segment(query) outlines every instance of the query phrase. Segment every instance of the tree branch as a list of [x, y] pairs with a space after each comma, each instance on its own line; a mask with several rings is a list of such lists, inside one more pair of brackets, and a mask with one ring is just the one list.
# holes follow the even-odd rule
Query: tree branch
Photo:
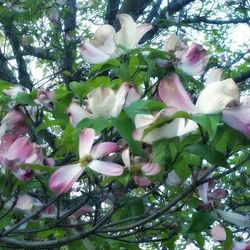
[[18, 32], [18, 31], [15, 26], [11, 23], [12, 24], [7, 23], [3, 23], [4, 29], [4, 31], [9, 40], [10, 44], [11, 44], [14, 55], [18, 66], [19, 80], [19, 84], [31, 90], [33, 86], [29, 75], [27, 71], [27, 66], [22, 54], [19, 41], [17, 36]]
[[35, 47], [28, 45], [30, 46], [25, 46], [24, 49], [23, 53], [21, 54], [25, 55], [29, 55], [42, 59], [50, 60], [54, 61], [56, 59], [54, 53], [53, 53], [48, 50], [41, 48]]
[[105, 20], [106, 20], [108, 24], [113, 25], [116, 19], [116, 16], [118, 12], [120, 3], [120, 0], [108, 0], [107, 3], [107, 7], [106, 11]]

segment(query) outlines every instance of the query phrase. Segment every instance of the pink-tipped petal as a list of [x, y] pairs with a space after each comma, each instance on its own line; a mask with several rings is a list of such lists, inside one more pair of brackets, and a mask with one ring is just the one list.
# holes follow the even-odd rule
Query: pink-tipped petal
[[89, 155], [91, 151], [92, 146], [94, 142], [95, 136], [95, 132], [92, 128], [89, 128], [82, 130], [80, 134], [79, 141], [79, 157], [80, 159], [87, 155]]
[[209, 56], [207, 56], [206, 51], [199, 45], [195, 43], [193, 43], [186, 51], [181, 58], [181, 63], [179, 66], [182, 70], [191, 75], [197, 75], [203, 72], [208, 62], [209, 58]]
[[173, 107], [180, 111], [184, 111], [189, 112], [191, 113], [195, 111], [195, 107], [190, 98], [190, 97], [185, 90], [177, 74], [171, 74], [166, 78], [161, 81], [158, 89], [158, 93], [161, 100], [169, 107]]
[[99, 27], [95, 32], [94, 38], [91, 43], [94, 46], [98, 49], [106, 54], [110, 55], [114, 53], [115, 49], [115, 42], [114, 38], [116, 33], [114, 28], [112, 26], [108, 25], [103, 25]]
[[61, 167], [52, 174], [49, 180], [49, 186], [52, 191], [59, 194], [68, 192], [72, 187], [75, 182], [76, 182], [83, 172], [84, 170], [85, 169], [81, 167], [80, 164], [74, 164], [72, 165], [68, 165]]
[[106, 176], [119, 176], [123, 174], [123, 172], [124, 168], [120, 165], [115, 163], [102, 161], [96, 160], [94, 160], [90, 162], [88, 166], [90, 168], [96, 172], [100, 173]]
[[130, 157], [129, 148], [128, 148], [124, 150], [121, 155], [122, 157], [123, 163], [124, 161], [125, 166], [130, 167]]
[[53, 111], [54, 107], [54, 92], [49, 90], [39, 90], [37, 93], [37, 98], [40, 103], [49, 110]]
[[86, 41], [83, 41], [85, 42], [81, 45], [80, 50], [81, 56], [88, 62], [92, 64], [104, 63], [105, 62], [109, 59], [110, 59], [110, 55], [107, 54], [103, 52], [99, 49], [94, 46], [90, 43]]
[[151, 124], [156, 120], [155, 116], [146, 114], [137, 114], [135, 117], [135, 126], [136, 128], [140, 128]]
[[226, 107], [230, 107], [234, 106], [239, 103], [239, 100], [240, 96], [238, 88], [234, 81], [231, 79], [227, 79], [227, 80], [211, 83], [204, 88], [200, 94], [197, 100], [196, 106], [197, 106], [199, 112], [205, 114], [214, 114], [219, 113], [225, 109]]
[[218, 224], [218, 225], [213, 226], [213, 228], [211, 230], [211, 235], [214, 240], [218, 241], [222, 241], [226, 240], [226, 234], [225, 230], [222, 226]]
[[20, 166], [15, 166], [13, 169], [11, 166], [9, 166], [12, 173], [16, 178], [22, 181], [26, 181], [30, 180], [33, 176], [33, 171], [29, 170], [24, 170], [19, 167]]
[[151, 176], [156, 175], [160, 172], [160, 168], [158, 164], [154, 163], [148, 163], [144, 165], [143, 165], [141, 169], [144, 175]]
[[111, 153], [117, 152], [119, 148], [117, 144], [112, 142], [103, 142], [98, 144], [93, 147], [90, 153], [93, 158], [95, 159], [100, 158], [104, 156], [109, 155]]
[[207, 85], [214, 82], [220, 81], [223, 73], [225, 71], [221, 68], [216, 68], [218, 69], [212, 69], [212, 70], [208, 72], [206, 80], [205, 85]]
[[134, 182], [138, 185], [142, 187], [145, 187], [150, 185], [151, 183], [151, 182], [148, 178], [139, 176], [134, 176]]
[[138, 47], [137, 46], [139, 42], [146, 33], [150, 31], [153, 27], [151, 24], [140, 24], [136, 26], [136, 35], [134, 43], [132, 46], [132, 48]]
[[34, 150], [33, 145], [29, 142], [29, 138], [27, 137], [19, 137], [10, 147], [7, 152], [5, 157], [9, 160], [13, 160], [18, 159], [24, 162], [31, 156]]
[[238, 106], [240, 107], [229, 108], [231, 109], [225, 109], [222, 114], [222, 117], [223, 121], [231, 127], [237, 130], [238, 130], [250, 139], [250, 107], [242, 106]]
[[79, 104], [75, 103], [71, 103], [67, 110], [67, 113], [69, 117], [70, 122], [73, 127], [76, 127], [80, 121], [86, 118], [92, 117], [92, 115], [82, 108]]

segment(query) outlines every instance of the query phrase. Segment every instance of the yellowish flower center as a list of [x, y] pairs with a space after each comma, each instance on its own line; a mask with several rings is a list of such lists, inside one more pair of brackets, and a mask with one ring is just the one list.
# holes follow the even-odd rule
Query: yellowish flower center
[[94, 158], [90, 155], [87, 155], [85, 156], [79, 160], [79, 162], [81, 166], [82, 167], [86, 167], [90, 161], [91, 162], [93, 159]]
[[140, 165], [136, 164], [131, 165], [131, 169], [130, 167], [132, 173], [136, 175], [142, 175], [142, 173]]

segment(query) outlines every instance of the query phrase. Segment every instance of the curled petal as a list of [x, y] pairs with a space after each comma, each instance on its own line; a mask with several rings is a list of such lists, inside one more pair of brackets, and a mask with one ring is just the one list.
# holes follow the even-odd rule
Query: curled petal
[[228, 192], [228, 191], [224, 189], [219, 188], [217, 189], [216, 189], [213, 191], [209, 193], [208, 192], [208, 197], [216, 200], [220, 200], [225, 198], [226, 196], [227, 198]]
[[70, 122], [73, 127], [76, 127], [79, 122], [85, 118], [91, 117], [91, 114], [89, 113], [80, 106], [79, 104], [75, 103], [71, 103], [67, 110], [67, 113], [69, 117]]
[[88, 103], [91, 110], [95, 118], [96, 117], [110, 118], [112, 114], [114, 107], [116, 104], [116, 99], [114, 91], [110, 88], [107, 88], [99, 87], [90, 92], [88, 99]]
[[136, 28], [136, 35], [134, 43], [132, 46], [132, 48], [135, 48], [138, 44], [139, 42], [145, 34], [153, 28], [154, 27], [150, 24], [139, 24], [141, 25], [137, 25]]
[[135, 126], [136, 128], [140, 128], [151, 124], [156, 120], [155, 116], [146, 114], [137, 114], [135, 117]]
[[114, 38], [116, 33], [114, 28], [112, 26], [108, 25], [103, 25], [99, 27], [95, 32], [94, 38], [91, 44], [101, 51], [109, 55], [113, 54], [115, 50], [115, 42]]
[[104, 156], [109, 155], [111, 153], [117, 152], [119, 148], [117, 144], [112, 142], [102, 142], [104, 143], [100, 143], [93, 147], [90, 154], [94, 159], [103, 157]]
[[82, 130], [80, 134], [79, 141], [79, 155], [80, 159], [87, 155], [89, 155], [91, 151], [92, 146], [94, 142], [95, 136], [95, 132], [92, 128], [89, 128]]
[[90, 168], [96, 172], [100, 173], [106, 176], [119, 176], [123, 174], [123, 170], [124, 170], [122, 166], [118, 164], [110, 162], [95, 160], [94, 160], [90, 162], [88, 166]]
[[40, 103], [45, 107], [52, 111], [54, 108], [54, 92], [49, 90], [39, 90], [37, 93], [37, 98]]
[[203, 72], [208, 62], [210, 57], [206, 55], [206, 51], [199, 45], [195, 43], [193, 43], [187, 50], [183, 55], [181, 58], [181, 63], [178, 67], [182, 69], [185, 72], [191, 75], [197, 75]]
[[218, 241], [222, 241], [226, 240], [226, 233], [224, 229], [221, 225], [218, 224], [218, 225], [213, 226], [212, 230], [211, 228], [211, 235], [214, 240]]
[[59, 194], [68, 192], [72, 187], [75, 182], [76, 182], [83, 172], [85, 170], [78, 164], [74, 164], [72, 165], [68, 165], [61, 167], [52, 174], [49, 180], [49, 186], [52, 191]]
[[164, 50], [168, 52], [171, 51], [175, 51], [176, 47], [180, 42], [178, 37], [174, 32], [167, 40], [164, 45], [163, 47], [163, 51]]
[[147, 177], [135, 176], [134, 177], [134, 182], [138, 185], [144, 187], [148, 186], [152, 183], [151, 182]]
[[143, 174], [149, 176], [156, 175], [160, 172], [160, 168], [158, 164], [154, 163], [148, 163], [144, 165], [143, 165], [141, 169], [142, 169]]
[[242, 133], [247, 137], [250, 139], [250, 107], [242, 106], [238, 106], [240, 107], [229, 108], [231, 109], [226, 109], [223, 111], [222, 116], [223, 121], [233, 128], [240, 131]]
[[199, 112], [205, 114], [214, 114], [219, 113], [225, 109], [226, 107], [230, 107], [235, 105], [239, 103], [239, 97], [240, 97], [238, 88], [234, 81], [232, 79], [228, 79], [226, 80], [212, 83], [206, 86], [200, 94], [200, 95], [197, 100], [196, 106], [197, 106]]
[[136, 25], [131, 16], [130, 16], [126, 14], [119, 14], [121, 15], [117, 15], [121, 25], [121, 27], [120, 31], [117, 32], [115, 39], [116, 43], [118, 47], [121, 46], [122, 48], [120, 49], [122, 55], [122, 50], [123, 46], [125, 49], [130, 49], [134, 48], [136, 39]]
[[217, 68], [219, 69], [212, 69], [207, 75], [207, 76], [206, 80], [205, 85], [207, 85], [214, 82], [220, 81], [224, 70], [221, 68]]
[[126, 97], [130, 87], [129, 88], [129, 84], [125, 82], [120, 87], [116, 92], [115, 95], [115, 99], [116, 99], [112, 113], [112, 117], [117, 117], [121, 111], [126, 99]]
[[185, 90], [177, 74], [171, 74], [166, 78], [161, 81], [158, 89], [158, 93], [161, 100], [169, 107], [173, 107], [180, 111], [193, 112], [194, 112], [195, 108], [195, 107], [190, 98], [190, 97]]
[[125, 165], [125, 166], [130, 167], [130, 159], [129, 148], [128, 148], [123, 151], [121, 157], [122, 155], [122, 159]]
[[104, 63], [105, 62], [109, 59], [110, 59], [110, 55], [107, 54], [103, 52], [99, 49], [94, 46], [90, 43], [86, 41], [84, 41], [80, 48], [80, 52], [82, 57], [88, 62], [92, 64]]

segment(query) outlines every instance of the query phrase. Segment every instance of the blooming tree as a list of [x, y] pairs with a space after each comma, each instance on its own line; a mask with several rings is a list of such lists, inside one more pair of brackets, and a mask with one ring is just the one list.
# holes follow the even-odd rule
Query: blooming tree
[[[150, 45], [140, 46], [141, 41], [155, 29], [151, 23], [138, 24], [129, 14], [122, 13], [117, 16], [121, 28], [106, 24], [98, 26], [92, 38], [77, 39], [69, 29], [65, 33], [65, 54], [70, 61], [73, 54], [68, 54], [70, 46], [78, 46], [78, 60], [86, 65], [87, 74], [83, 78], [76, 68], [63, 68], [64, 84], [48, 84], [48, 88], [31, 86], [28, 78], [20, 80], [19, 84], [8, 79], [0, 81], [1, 93], [0, 158], [1, 174], [0, 246], [34, 249], [104, 249], [183, 249], [188, 245], [206, 250], [207, 242], [213, 242], [215, 249], [248, 250], [250, 246], [246, 229], [250, 227], [250, 216], [246, 209], [238, 209], [234, 194], [235, 190], [249, 186], [250, 97], [239, 84], [221, 69], [208, 65], [214, 55], [195, 41], [185, 42], [175, 33], [164, 36], [164, 46]], [[49, 9], [48, 16], [49, 23], [60, 29], [60, 15], [72, 15], [76, 1], [56, 1]], [[5, 11], [21, 13], [29, 9], [25, 0], [21, 5], [1, 6]], [[14, 29], [14, 22], [1, 22], [15, 54], [17, 47], [13, 46], [9, 28]], [[230, 187], [230, 180], [244, 175], [244, 184], [234, 182], [234, 186]], [[23, 47], [31, 48], [28, 37], [23, 37]], [[17, 61], [18, 73], [22, 76], [23, 62]], [[242, 196], [249, 203], [249, 192]], [[243, 238], [239, 238], [239, 231], [243, 232]]]

